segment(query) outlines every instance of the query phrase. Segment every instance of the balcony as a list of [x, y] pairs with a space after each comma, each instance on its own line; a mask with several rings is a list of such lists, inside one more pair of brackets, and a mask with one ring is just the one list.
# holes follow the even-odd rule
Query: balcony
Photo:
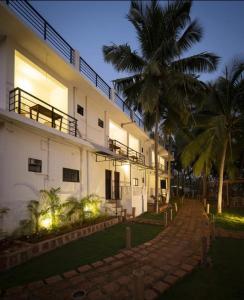
[[25, 117], [36, 121], [49, 127], [54, 128], [59, 131], [67, 133], [73, 136], [77, 136], [77, 119], [76, 119], [69, 115], [56, 108], [44, 101], [17, 87], [14, 90], [10, 91], [9, 98], [9, 111], [13, 111]]
[[[158, 163], [158, 167], [159, 173], [167, 173], [168, 169], [167, 171], [167, 164], [164, 164]], [[151, 166], [154, 170], [155, 168], [155, 163], [152, 163]]]
[[113, 139], [109, 139], [109, 150], [113, 152], [135, 164], [145, 165], [145, 156], [129, 147], [118, 141]]

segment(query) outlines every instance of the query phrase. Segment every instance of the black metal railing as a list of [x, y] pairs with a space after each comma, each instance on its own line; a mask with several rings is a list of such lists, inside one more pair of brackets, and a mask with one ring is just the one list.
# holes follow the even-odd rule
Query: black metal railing
[[41, 35], [41, 37], [53, 46], [66, 60], [72, 64], [74, 64], [74, 50], [54, 28], [50, 25], [32, 5], [27, 1], [21, 1], [15, 0], [17, 1], [6, 1], [7, 5], [22, 19], [31, 25], [31, 26], [37, 33]]
[[77, 119], [74, 118], [49, 104], [33, 95], [19, 88], [15, 88], [14, 90], [10, 91], [9, 98], [9, 111], [13, 111], [21, 115], [34, 120], [45, 125], [56, 129], [62, 132], [64, 132], [77, 137]]
[[144, 165], [145, 165], [145, 157], [144, 155], [129, 147], [118, 141], [113, 139], [109, 139], [109, 149], [119, 155], [129, 160], [133, 163]]
[[[159, 172], [166, 173], [167, 173], [167, 164], [164, 164], [158, 163], [158, 166]], [[155, 169], [155, 163], [153, 163], [152, 162], [151, 167]]]
[[[39, 13], [28, 1], [24, 0], [6, 0], [7, 5], [23, 20], [27, 22], [41, 37], [54, 47], [66, 60], [72, 64], [76, 63], [75, 62], [75, 52], [73, 48], [64, 39]], [[79, 71], [84, 75], [101, 91], [112, 101], [112, 97], [111, 88], [96, 72], [82, 57], [79, 57]], [[131, 109], [119, 95], [115, 93], [114, 98], [115, 103], [120, 107], [122, 111], [128, 115], [141, 129], [145, 130], [143, 121], [137, 113], [132, 111]]]

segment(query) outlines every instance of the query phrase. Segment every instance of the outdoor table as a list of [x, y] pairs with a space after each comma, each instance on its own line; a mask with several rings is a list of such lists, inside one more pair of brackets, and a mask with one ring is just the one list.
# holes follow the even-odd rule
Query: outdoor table
[[32, 113], [34, 110], [37, 114], [36, 115], [36, 120], [37, 122], [39, 118], [39, 114], [41, 114], [49, 118], [52, 122], [52, 127], [55, 127], [55, 122], [56, 120], [60, 120], [59, 130], [61, 130], [62, 126], [62, 124], [63, 116], [39, 104], [33, 105], [35, 106], [30, 107], [30, 118], [33, 119], [32, 117]]

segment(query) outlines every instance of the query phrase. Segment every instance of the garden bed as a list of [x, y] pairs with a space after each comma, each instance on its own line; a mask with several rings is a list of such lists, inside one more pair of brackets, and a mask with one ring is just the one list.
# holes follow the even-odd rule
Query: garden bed
[[68, 243], [87, 236], [104, 229], [112, 226], [118, 223], [118, 218], [109, 218], [111, 219], [90, 225], [87, 225], [77, 229], [63, 233], [54, 234], [54, 233], [44, 237], [44, 236], [37, 240], [30, 239], [31, 242], [26, 242], [26, 239], [21, 241], [17, 241], [12, 244], [10, 248], [4, 250], [0, 256], [0, 271], [4, 271], [21, 264], [29, 260], [34, 257], [41, 255], [44, 253], [51, 251]]

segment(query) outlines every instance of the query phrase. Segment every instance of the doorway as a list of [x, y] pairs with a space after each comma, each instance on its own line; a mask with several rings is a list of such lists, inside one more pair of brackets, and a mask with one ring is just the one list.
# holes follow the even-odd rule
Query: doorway
[[105, 173], [105, 196], [107, 200], [111, 200], [111, 191], [112, 183], [111, 185], [112, 181], [112, 172], [111, 170], [107, 170], [106, 168]]
[[114, 194], [115, 200], [121, 199], [120, 198], [120, 173], [115, 171], [114, 174]]

